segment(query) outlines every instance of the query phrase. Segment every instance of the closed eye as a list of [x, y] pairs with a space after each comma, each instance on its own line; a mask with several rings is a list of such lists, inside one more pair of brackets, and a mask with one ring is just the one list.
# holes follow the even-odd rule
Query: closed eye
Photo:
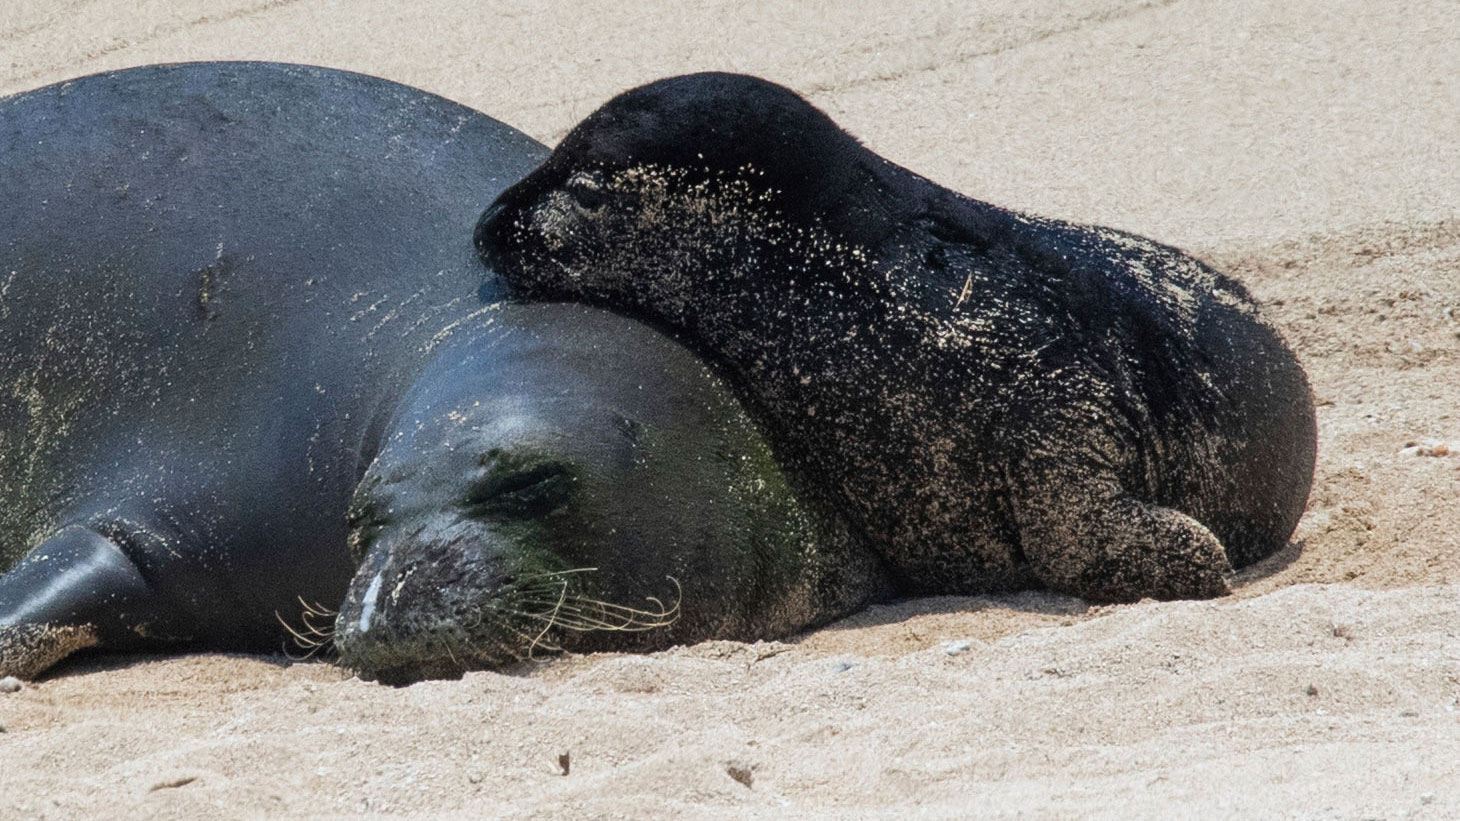
[[572, 175], [565, 184], [565, 189], [577, 206], [586, 211], [595, 212], [602, 210], [606, 206], [622, 204], [632, 199], [632, 195], [626, 192], [615, 190], [606, 185], [600, 172], [593, 171], [580, 171]]
[[544, 515], [565, 504], [571, 495], [574, 479], [568, 465], [560, 462], [544, 462], [508, 472], [492, 472], [470, 489], [463, 502], [469, 514], [478, 517], [495, 515], [519, 518], [531, 518]]

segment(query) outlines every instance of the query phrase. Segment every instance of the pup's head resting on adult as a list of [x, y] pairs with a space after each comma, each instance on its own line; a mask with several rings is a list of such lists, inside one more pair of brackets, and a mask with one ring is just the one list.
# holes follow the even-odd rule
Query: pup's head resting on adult
[[[890, 165], [791, 90], [757, 78], [723, 73], [701, 73], [662, 80], [623, 93], [575, 126], [541, 169], [502, 195], [477, 225], [476, 243], [485, 260], [526, 296], [609, 302], [623, 308], [626, 298], [652, 314], [662, 310], [692, 311], [692, 307], [666, 299], [674, 282], [709, 266], [723, 267], [737, 251], [812, 242], [818, 251], [850, 250], [848, 245], [876, 246], [911, 206], [893, 190], [898, 184], [883, 172]], [[676, 323], [692, 317], [678, 313], [660, 318]], [[657, 298], [633, 299], [646, 288]], [[824, 258], [812, 252], [800, 258]]]

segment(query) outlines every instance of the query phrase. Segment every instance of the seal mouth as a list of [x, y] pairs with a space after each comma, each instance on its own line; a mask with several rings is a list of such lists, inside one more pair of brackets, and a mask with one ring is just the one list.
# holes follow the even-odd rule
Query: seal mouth
[[423, 562], [394, 562], [389, 556], [383, 561], [366, 562], [335, 622], [334, 639], [340, 662], [364, 678], [395, 685], [431, 678], [459, 678], [468, 670], [499, 669], [523, 662], [542, 660], [565, 651], [591, 651], [609, 644], [608, 636], [667, 628], [679, 621], [682, 592], [675, 580], [672, 600], [649, 596], [637, 607], [605, 600], [592, 590], [596, 567], [504, 575], [451, 571], [444, 576], [428, 571], [417, 574]]
[[467, 670], [496, 668], [519, 661], [510, 628], [486, 606], [477, 614], [459, 603], [446, 605], [439, 611], [433, 605], [417, 608], [379, 607], [369, 621], [348, 601], [337, 622], [334, 639], [340, 664], [354, 671], [363, 679], [398, 685], [426, 679], [459, 679]]

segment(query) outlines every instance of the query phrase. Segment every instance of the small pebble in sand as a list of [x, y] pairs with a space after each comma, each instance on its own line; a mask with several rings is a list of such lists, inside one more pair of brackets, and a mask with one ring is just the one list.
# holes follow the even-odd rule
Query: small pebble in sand
[[174, 789], [186, 786], [197, 780], [198, 776], [194, 775], [185, 775], [171, 778], [154, 784], [149, 788], [149, 792], [155, 792], [161, 790]]
[[753, 780], [752, 767], [740, 761], [731, 761], [726, 763], [726, 773], [733, 779], [748, 788], [752, 787]]
[[1427, 439], [1420, 441], [1409, 441], [1398, 453], [1403, 456], [1415, 456], [1444, 457], [1450, 455], [1451, 449], [1446, 441]]
[[958, 655], [966, 651], [971, 646], [971, 642], [967, 640], [949, 641], [944, 647], [944, 651], [947, 655], [954, 656]]
[[0, 693], [11, 693], [18, 692], [23, 686], [19, 678], [9, 677], [0, 678]]

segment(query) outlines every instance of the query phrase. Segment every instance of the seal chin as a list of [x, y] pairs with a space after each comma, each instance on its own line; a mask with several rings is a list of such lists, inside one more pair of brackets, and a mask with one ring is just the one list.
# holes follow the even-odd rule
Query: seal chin
[[413, 660], [401, 666], [367, 668], [353, 667], [362, 680], [371, 681], [393, 687], [402, 687], [426, 680], [460, 680], [468, 669], [464, 666], [448, 660], [439, 660], [433, 663], [420, 660]]

